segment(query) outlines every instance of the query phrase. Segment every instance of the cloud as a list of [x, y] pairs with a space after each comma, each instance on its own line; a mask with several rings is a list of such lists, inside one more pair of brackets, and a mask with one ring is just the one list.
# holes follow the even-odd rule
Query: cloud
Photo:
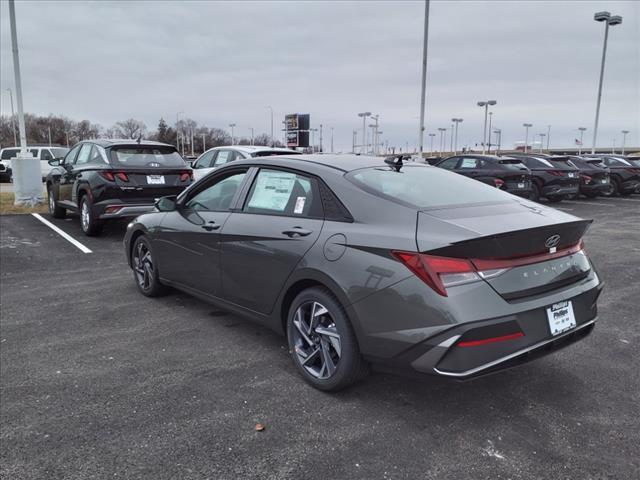
[[[247, 135], [249, 126], [267, 133], [270, 119], [266, 105], [272, 105], [279, 123], [287, 112], [309, 112], [315, 126], [334, 127], [336, 148], [350, 150], [353, 129], [362, 128], [356, 112], [367, 110], [379, 114], [383, 136], [393, 146], [415, 145], [418, 130], [419, 96], [424, 2], [321, 2], [301, 1], [263, 2], [32, 2], [16, 2], [25, 109], [38, 114], [59, 113], [76, 119], [87, 118], [107, 126], [131, 116], [154, 128], [161, 116], [172, 123], [178, 110], [206, 125], [224, 127], [234, 121], [237, 133]], [[640, 147], [640, 2], [431, 1], [427, 101], [427, 130], [450, 126], [451, 117], [463, 117], [459, 143], [472, 144], [481, 140], [483, 115], [476, 101], [495, 97], [494, 125], [502, 128], [506, 145], [523, 138], [522, 122], [534, 123], [534, 133], [545, 132], [547, 124], [552, 124], [551, 145], [571, 145], [580, 125], [592, 130], [604, 26], [593, 21], [593, 12], [606, 9], [625, 18], [622, 25], [611, 28], [602, 106], [600, 144], [610, 144], [623, 128], [631, 131], [626, 142]], [[0, 3], [2, 110], [8, 112], [6, 88], [13, 85], [7, 1]]]

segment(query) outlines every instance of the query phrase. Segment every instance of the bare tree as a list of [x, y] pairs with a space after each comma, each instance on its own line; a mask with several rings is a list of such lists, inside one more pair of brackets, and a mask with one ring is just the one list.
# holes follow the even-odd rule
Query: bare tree
[[124, 121], [117, 122], [113, 128], [117, 133], [119, 137], [127, 139], [132, 139], [136, 138], [141, 135], [143, 136], [146, 134], [147, 128], [144, 122], [131, 118]]

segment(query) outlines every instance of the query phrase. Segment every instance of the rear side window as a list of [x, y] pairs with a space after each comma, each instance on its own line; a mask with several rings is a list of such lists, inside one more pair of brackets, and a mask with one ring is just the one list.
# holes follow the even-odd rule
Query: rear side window
[[520, 160], [514, 159], [510, 159], [512, 160], [500, 160], [499, 163], [504, 167], [510, 170], [527, 170], [527, 167]]
[[310, 217], [322, 217], [321, 199], [314, 179], [291, 172], [277, 170], [261, 169], [253, 184], [245, 205], [244, 211], [248, 213], [260, 213], [278, 215]]
[[475, 158], [462, 158], [459, 168], [462, 169], [475, 169], [479, 168], [481, 161]]
[[438, 163], [438, 167], [443, 168], [448, 170], [452, 170], [455, 169], [459, 159], [458, 157], [454, 157], [446, 160], [445, 160], [439, 164]]
[[184, 167], [186, 164], [174, 147], [166, 146], [141, 146], [137, 147], [116, 147], [112, 148], [112, 159], [118, 166], [129, 167]]
[[508, 194], [488, 185], [466, 177], [439, 169], [426, 166], [412, 165], [404, 167], [398, 172], [391, 168], [382, 167], [357, 170], [347, 174], [347, 178], [365, 191], [417, 208], [425, 208], [451, 205], [509, 201], [512, 197]]
[[623, 166], [627, 167], [632, 165], [625, 159], [619, 158], [610, 157], [606, 160], [608, 160], [608, 164], [611, 166]]

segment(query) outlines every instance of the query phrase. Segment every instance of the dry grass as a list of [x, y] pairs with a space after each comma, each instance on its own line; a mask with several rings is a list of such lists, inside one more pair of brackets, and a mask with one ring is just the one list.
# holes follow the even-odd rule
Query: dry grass
[[0, 215], [18, 214], [41, 213], [47, 213], [48, 210], [46, 202], [37, 205], [33, 207], [25, 206], [18, 206], [14, 205], [14, 192], [0, 192]]

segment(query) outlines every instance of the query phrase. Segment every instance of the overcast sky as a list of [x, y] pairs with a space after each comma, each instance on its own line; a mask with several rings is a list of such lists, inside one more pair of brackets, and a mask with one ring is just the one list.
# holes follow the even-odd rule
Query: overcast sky
[[[130, 117], [142, 120], [153, 130], [161, 116], [172, 124], [179, 110], [204, 125], [222, 127], [236, 122], [236, 134], [249, 136], [249, 126], [260, 132], [269, 132], [269, 104], [275, 109], [277, 129], [285, 113], [310, 113], [313, 127], [323, 123], [325, 151], [329, 149], [330, 127], [334, 127], [336, 149], [350, 150], [353, 129], [362, 128], [356, 112], [369, 111], [380, 115], [380, 128], [391, 146], [416, 145], [418, 125], [424, 2], [376, 1], [189, 2], [167, 1], [129, 2], [16, 1], [16, 10], [25, 110], [37, 114], [62, 114], [74, 119], [89, 119], [106, 127]], [[532, 133], [546, 132], [551, 123], [551, 147], [572, 145], [580, 125], [588, 128], [584, 144], [591, 145], [604, 25], [593, 21], [593, 14], [601, 9], [623, 16], [623, 23], [610, 29], [598, 145], [621, 144], [621, 129], [631, 130], [626, 145], [640, 146], [640, 2], [590, 1], [431, 1], [427, 90], [427, 132], [450, 126], [452, 117], [463, 117], [458, 144], [474, 144], [482, 139], [483, 111], [475, 105], [478, 100], [497, 99], [493, 125], [502, 129], [504, 145], [524, 139], [523, 121], [533, 123]], [[2, 113], [10, 112], [7, 89], [14, 87], [7, 0], [0, 1]]]

